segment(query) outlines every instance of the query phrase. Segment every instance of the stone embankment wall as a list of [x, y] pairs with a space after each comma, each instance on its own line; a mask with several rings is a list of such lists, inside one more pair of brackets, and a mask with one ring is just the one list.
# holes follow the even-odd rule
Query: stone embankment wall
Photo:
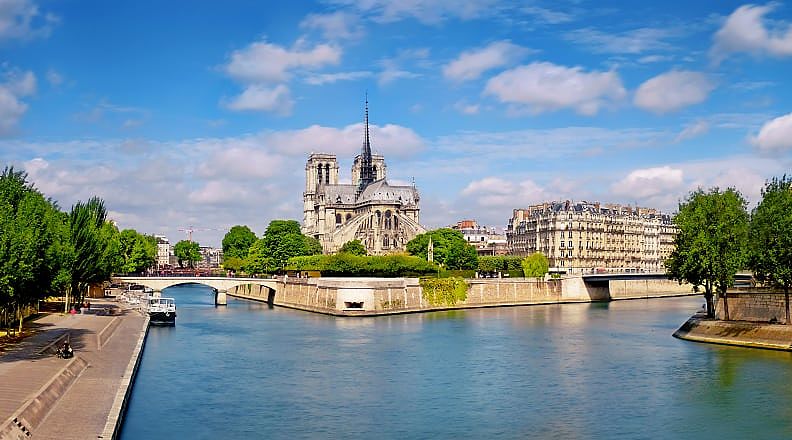
[[467, 279], [468, 287], [466, 300], [453, 305], [431, 305], [423, 297], [418, 278], [287, 278], [279, 280], [277, 293], [264, 286], [250, 285], [228, 290], [230, 296], [269, 302], [274, 305], [339, 315], [372, 315], [461, 308], [601, 301], [678, 295], [691, 293], [689, 286], [679, 286], [675, 281], [659, 280], [611, 281], [609, 286], [591, 286], [578, 276], [554, 280], [516, 279]]
[[[782, 324], [787, 324], [786, 315], [786, 306], [785, 295], [781, 293], [766, 291], [762, 291], [754, 288], [754, 291], [741, 291], [734, 289], [738, 291], [729, 291], [727, 299], [729, 311], [729, 316], [730, 320], [761, 322], [776, 322]], [[725, 319], [725, 310], [723, 298], [719, 298], [716, 307], [716, 317], [719, 319]]]

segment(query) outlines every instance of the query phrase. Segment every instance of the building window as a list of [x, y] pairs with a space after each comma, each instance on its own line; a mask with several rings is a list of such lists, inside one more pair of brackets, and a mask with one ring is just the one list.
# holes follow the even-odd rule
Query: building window
[[331, 165], [327, 164], [325, 166], [325, 183], [328, 184], [330, 183], [329, 179], [330, 175], [330, 166]]
[[336, 214], [335, 219], [336, 217], [336, 225], [338, 225], [342, 223], [342, 215], [340, 214]]

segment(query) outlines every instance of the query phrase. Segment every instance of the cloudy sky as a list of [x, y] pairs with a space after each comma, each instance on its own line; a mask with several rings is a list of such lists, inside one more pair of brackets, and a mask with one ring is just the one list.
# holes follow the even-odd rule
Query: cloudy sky
[[602, 0], [512, 1], [488, 0], [331, 0], [315, 2], [212, 2], [0, 0], [0, 155], [2, 162], [25, 169], [36, 186], [67, 210], [76, 200], [101, 195], [119, 226], [181, 239], [179, 228], [196, 227], [195, 240], [216, 246], [230, 225], [246, 224], [259, 234], [273, 218], [301, 219], [305, 159], [310, 152], [336, 153], [347, 181], [352, 158], [362, 144], [363, 97], [368, 92], [375, 150], [385, 155], [391, 182], [415, 182], [422, 195], [422, 223], [433, 228], [471, 217], [486, 225], [505, 226], [512, 209], [547, 200], [595, 200], [672, 210], [694, 187], [734, 186], [754, 203], [766, 178], [792, 171], [792, 2], [749, 4], [730, 1], [627, 2]]

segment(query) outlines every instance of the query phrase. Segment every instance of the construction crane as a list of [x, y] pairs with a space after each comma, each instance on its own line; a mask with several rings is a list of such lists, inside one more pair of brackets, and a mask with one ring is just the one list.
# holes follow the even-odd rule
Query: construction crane
[[179, 231], [187, 233], [188, 239], [188, 241], [192, 242], [192, 236], [193, 232], [205, 231], [220, 230], [216, 228], [196, 228], [192, 226], [187, 226], [189, 227], [184, 227], [178, 228]]

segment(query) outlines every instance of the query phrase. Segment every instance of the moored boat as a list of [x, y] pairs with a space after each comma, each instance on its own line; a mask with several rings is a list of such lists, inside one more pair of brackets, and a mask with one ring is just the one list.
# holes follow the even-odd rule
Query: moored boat
[[175, 325], [176, 313], [175, 298], [168, 298], [160, 297], [158, 298], [150, 298], [148, 302], [148, 312], [151, 325]]

